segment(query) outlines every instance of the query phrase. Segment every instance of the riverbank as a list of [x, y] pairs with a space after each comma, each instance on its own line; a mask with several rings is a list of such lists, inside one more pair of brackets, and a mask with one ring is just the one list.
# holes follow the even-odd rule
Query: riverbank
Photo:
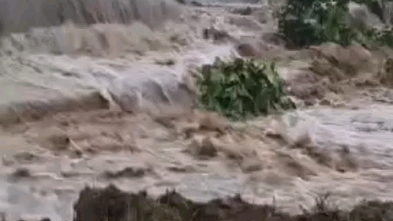
[[368, 220], [372, 221], [383, 220], [392, 220], [391, 216], [393, 209], [391, 202], [381, 202], [377, 201], [363, 202], [357, 205], [349, 211], [341, 210], [329, 201], [328, 194], [320, 196], [315, 199], [315, 205], [309, 210], [304, 209], [303, 214], [299, 215], [291, 215], [282, 212], [274, 205], [254, 205], [244, 201], [239, 195], [220, 199], [214, 199], [206, 203], [199, 203], [188, 199], [175, 191], [168, 191], [155, 200], [149, 196], [147, 192], [140, 192], [133, 194], [123, 192], [112, 185], [104, 189], [96, 189], [86, 188], [81, 191], [79, 198], [74, 207], [75, 215], [74, 221], [98, 220], [135, 220], [158, 221], [170, 220], [181, 221], [322, 221], [353, 221]]

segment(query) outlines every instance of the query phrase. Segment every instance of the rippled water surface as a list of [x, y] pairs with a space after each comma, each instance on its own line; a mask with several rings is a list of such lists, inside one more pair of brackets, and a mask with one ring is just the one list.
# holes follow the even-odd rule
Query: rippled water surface
[[314, 132], [316, 141], [328, 148], [330, 146], [335, 147], [344, 145], [350, 147], [351, 151], [357, 154], [367, 156], [382, 166], [388, 168], [392, 168], [393, 164], [391, 140], [393, 139], [393, 122], [390, 116], [393, 114], [393, 107], [385, 105], [381, 106], [367, 107], [361, 110], [328, 110], [308, 111], [304, 114], [313, 117], [318, 123], [317, 130]]
[[[83, 159], [70, 159], [60, 156], [56, 157], [46, 154], [41, 154], [38, 160], [28, 163], [6, 164], [1, 171], [2, 189], [0, 210], [5, 211], [9, 214], [23, 214], [23, 216], [48, 216], [55, 220], [63, 220], [72, 216], [72, 203], [76, 199], [78, 191], [85, 185], [104, 186], [113, 181], [121, 190], [134, 191], [146, 189], [154, 195], [160, 194], [167, 189], [174, 188], [188, 197], [201, 202], [212, 198], [241, 193], [245, 199], [258, 203], [270, 203], [274, 201], [284, 209], [296, 212], [299, 205], [311, 205], [316, 195], [329, 191], [333, 193], [334, 198], [344, 206], [349, 206], [362, 198], [371, 198], [390, 199], [393, 195], [391, 180], [393, 176], [392, 169], [391, 132], [392, 123], [390, 117], [393, 110], [387, 106], [375, 106], [365, 110], [317, 110], [301, 111], [296, 114], [297, 124], [294, 128], [305, 128], [298, 125], [307, 125], [314, 139], [323, 148], [339, 148], [346, 145], [355, 158], [361, 163], [358, 171], [344, 174], [321, 170], [317, 172], [317, 176], [312, 176], [305, 180], [298, 177], [292, 177], [278, 171], [262, 171], [249, 174], [240, 173], [219, 161], [199, 161], [188, 157], [179, 153], [176, 144], [162, 143], [159, 149], [153, 151], [162, 156], [166, 156], [166, 160], [147, 155], [137, 156], [127, 153], [99, 155]], [[114, 171], [129, 167], [136, 168], [146, 168], [146, 163], [154, 168], [154, 173], [142, 178], [123, 178], [112, 180], [102, 179], [102, 172], [109, 170]], [[197, 168], [194, 172], [176, 173], [169, 172], [165, 168], [175, 165]], [[11, 178], [16, 168], [28, 168], [33, 175], [29, 178]], [[158, 167], [150, 164], [154, 162]], [[64, 177], [65, 173], [71, 174]]]

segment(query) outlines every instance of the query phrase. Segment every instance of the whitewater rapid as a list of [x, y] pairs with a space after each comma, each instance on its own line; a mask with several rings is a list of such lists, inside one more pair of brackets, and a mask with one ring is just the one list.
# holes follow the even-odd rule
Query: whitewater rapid
[[[284, 170], [292, 167], [287, 158], [275, 158], [277, 167], [249, 173], [244, 172], [230, 162], [220, 159], [200, 160], [184, 153], [185, 142], [170, 140], [171, 135], [166, 129], [146, 118], [118, 117], [96, 116], [92, 111], [109, 108], [102, 97], [109, 96], [126, 108], [149, 107], [151, 103], [166, 101], [185, 106], [191, 106], [190, 96], [179, 86], [190, 71], [202, 65], [213, 63], [216, 57], [231, 58], [240, 56], [232, 44], [225, 42], [218, 43], [202, 38], [203, 30], [212, 26], [222, 29], [236, 37], [251, 37], [269, 29], [270, 24], [260, 25], [254, 20], [232, 15], [222, 8], [206, 9], [184, 9], [183, 14], [174, 20], [169, 19], [162, 28], [152, 28], [152, 17], [142, 18], [141, 22], [130, 25], [110, 24], [98, 24], [87, 27], [72, 23], [46, 28], [34, 28], [26, 32], [12, 34], [2, 39], [0, 85], [0, 121], [5, 125], [0, 134], [4, 144], [0, 150], [3, 160], [0, 170], [0, 212], [5, 212], [10, 220], [48, 217], [55, 221], [72, 220], [72, 205], [78, 195], [78, 191], [86, 185], [103, 186], [112, 183], [124, 190], [135, 191], [145, 189], [154, 196], [172, 188], [193, 199], [203, 201], [218, 197], [239, 193], [252, 203], [272, 203], [291, 212], [299, 212], [299, 205], [308, 206], [313, 205], [315, 196], [330, 191], [333, 195], [333, 199], [342, 205], [349, 206], [364, 198], [392, 199], [393, 155], [391, 144], [393, 123], [391, 119], [393, 109], [390, 105], [360, 104], [358, 110], [320, 108], [309, 110], [301, 110], [284, 116], [290, 134], [308, 133], [315, 143], [329, 151], [347, 147], [357, 162], [357, 170], [341, 173], [329, 168], [315, 167], [305, 155], [295, 150], [282, 149], [291, 157], [293, 163], [304, 163], [298, 172], [314, 169], [314, 175], [305, 178]], [[131, 133], [141, 133], [137, 145], [142, 151], [138, 154], [125, 151], [123, 145], [120, 152], [107, 152], [99, 150], [94, 155], [75, 158], [65, 154], [54, 154], [44, 137], [48, 134], [64, 133], [66, 127], [70, 136], [80, 145], [116, 148], [118, 138], [107, 134], [113, 131], [125, 133], [123, 140]], [[122, 177], [112, 180], [101, 175], [108, 171], [121, 171], [128, 168], [140, 168], [147, 172], [141, 177]], [[84, 109], [81, 116], [72, 114], [64, 119], [45, 117], [48, 112], [73, 111]], [[162, 66], [168, 59], [174, 61], [174, 65]], [[31, 118], [38, 122], [24, 123], [25, 119]], [[269, 162], [270, 158], [261, 158], [262, 162]], [[164, 21], [168, 18], [156, 16]], [[176, 10], [181, 6], [177, 5], [172, 10]], [[257, 125], [260, 121], [249, 122]], [[29, 116], [33, 111], [36, 116]], [[14, 126], [15, 122], [23, 122]], [[27, 169], [30, 173], [22, 173]]]

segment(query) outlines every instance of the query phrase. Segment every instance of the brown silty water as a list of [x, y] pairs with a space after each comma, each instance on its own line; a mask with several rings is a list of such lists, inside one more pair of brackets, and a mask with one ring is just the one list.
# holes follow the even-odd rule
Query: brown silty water
[[[145, 189], [154, 196], [172, 188], [193, 199], [203, 201], [216, 197], [239, 193], [246, 199], [255, 203], [273, 203], [291, 212], [298, 212], [298, 205], [306, 207], [313, 204], [314, 196], [330, 191], [334, 200], [341, 205], [350, 206], [361, 199], [391, 199], [393, 195], [391, 182], [393, 165], [390, 145], [393, 123], [390, 117], [393, 111], [390, 105], [360, 100], [353, 101], [360, 109], [315, 108], [288, 113], [280, 118], [263, 118], [244, 123], [230, 123], [212, 114], [190, 112], [191, 101], [188, 92], [178, 83], [187, 78], [187, 73], [200, 65], [213, 62], [216, 56], [229, 58], [239, 56], [232, 41], [203, 39], [203, 29], [212, 27], [226, 32], [234, 39], [251, 41], [253, 36], [264, 36], [260, 48], [289, 54], [265, 39], [274, 31], [274, 22], [269, 19], [267, 5], [253, 5], [254, 11], [249, 17], [228, 12], [239, 6], [201, 8], [184, 6], [168, 1], [134, 1], [124, 2], [100, 1], [73, 2], [37, 1], [32, 5], [27, 1], [1, 1], [3, 28], [0, 86], [0, 108], [3, 127], [1, 131], [2, 147], [0, 210], [5, 212], [11, 221], [18, 218], [48, 217], [54, 220], [70, 220], [72, 216], [72, 205], [80, 189], [86, 185], [103, 186], [112, 183], [124, 190], [133, 191]], [[282, 66], [282, 73], [287, 79], [294, 73], [286, 71], [294, 69]], [[68, 7], [74, 9], [79, 7], [88, 8], [76, 15], [77, 10], [64, 10]], [[158, 107], [152, 104], [164, 101], [172, 105]], [[119, 111], [120, 108], [137, 112], [132, 114]], [[51, 114], [66, 110], [75, 112]], [[390, 96], [387, 91], [384, 95], [388, 100]], [[85, 13], [96, 10], [101, 13]], [[23, 12], [23, 8], [34, 9]]]

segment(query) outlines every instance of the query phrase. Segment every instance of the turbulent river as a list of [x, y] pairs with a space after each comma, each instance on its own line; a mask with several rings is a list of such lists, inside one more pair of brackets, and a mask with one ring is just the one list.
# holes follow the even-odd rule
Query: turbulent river
[[[362, 199], [393, 199], [393, 150], [391, 146], [393, 139], [393, 106], [371, 103], [356, 103], [359, 108], [347, 109], [316, 108], [289, 113], [283, 117], [289, 134], [296, 136], [303, 133], [308, 134], [319, 148], [328, 152], [345, 149], [351, 153], [345, 165], [355, 165], [346, 173], [311, 162], [310, 158], [295, 150], [281, 149], [280, 155], [272, 150], [262, 153], [258, 161], [262, 169], [246, 172], [228, 160], [218, 159], [198, 159], [182, 151], [187, 144], [180, 140], [170, 139], [171, 135], [166, 129], [145, 116], [131, 117], [97, 113], [97, 109], [105, 109], [101, 96], [108, 95], [125, 108], [149, 107], [149, 100], [155, 102], [165, 100], [188, 107], [192, 103], [186, 93], [176, 83], [184, 79], [187, 71], [203, 64], [212, 63], [216, 56], [229, 58], [239, 56], [233, 45], [226, 43], [217, 44], [202, 38], [203, 29], [213, 26], [224, 30], [237, 38], [244, 38], [274, 31], [273, 22], [258, 23], [264, 18], [266, 4], [253, 5], [262, 12], [247, 19], [228, 12], [226, 4], [220, 3], [221, 7], [202, 8], [183, 6], [167, 1], [135, 1], [133, 14], [127, 15], [139, 21], [131, 24], [118, 24], [102, 23], [84, 27], [70, 15], [70, 20], [60, 25], [61, 21], [47, 21], [51, 15], [37, 15], [52, 11], [43, 7], [48, 1], [35, 5], [31, 13], [37, 18], [32, 22], [17, 13], [28, 3], [21, 1], [0, 1], [10, 11], [2, 14], [4, 36], [1, 43], [0, 103], [1, 121], [5, 125], [1, 132], [3, 162], [0, 171], [0, 211], [5, 213], [9, 220], [16, 220], [21, 217], [27, 220], [48, 217], [55, 221], [72, 220], [72, 206], [80, 189], [86, 185], [101, 186], [114, 183], [123, 190], [134, 191], [145, 189], [153, 195], [162, 194], [165, 190], [174, 188], [192, 199], [203, 201], [216, 197], [241, 193], [244, 198], [254, 203], [275, 203], [287, 211], [298, 212], [300, 206], [311, 206], [318, 194], [331, 192], [333, 200], [345, 206], [350, 206]], [[70, 156], [66, 151], [59, 151], [64, 133], [74, 148], [94, 147], [94, 154], [81, 157]], [[84, 113], [45, 117], [45, 110], [55, 111], [72, 110], [86, 109]], [[33, 111], [39, 115], [35, 121], [20, 124], [21, 119], [31, 117]], [[126, 151], [137, 146], [140, 152]], [[167, 66], [161, 64], [172, 61], [176, 64]], [[253, 143], [253, 148], [259, 148], [258, 143]], [[258, 120], [250, 123], [258, 126]], [[42, 27], [27, 28], [38, 25]], [[55, 143], [53, 137], [59, 138]]]

